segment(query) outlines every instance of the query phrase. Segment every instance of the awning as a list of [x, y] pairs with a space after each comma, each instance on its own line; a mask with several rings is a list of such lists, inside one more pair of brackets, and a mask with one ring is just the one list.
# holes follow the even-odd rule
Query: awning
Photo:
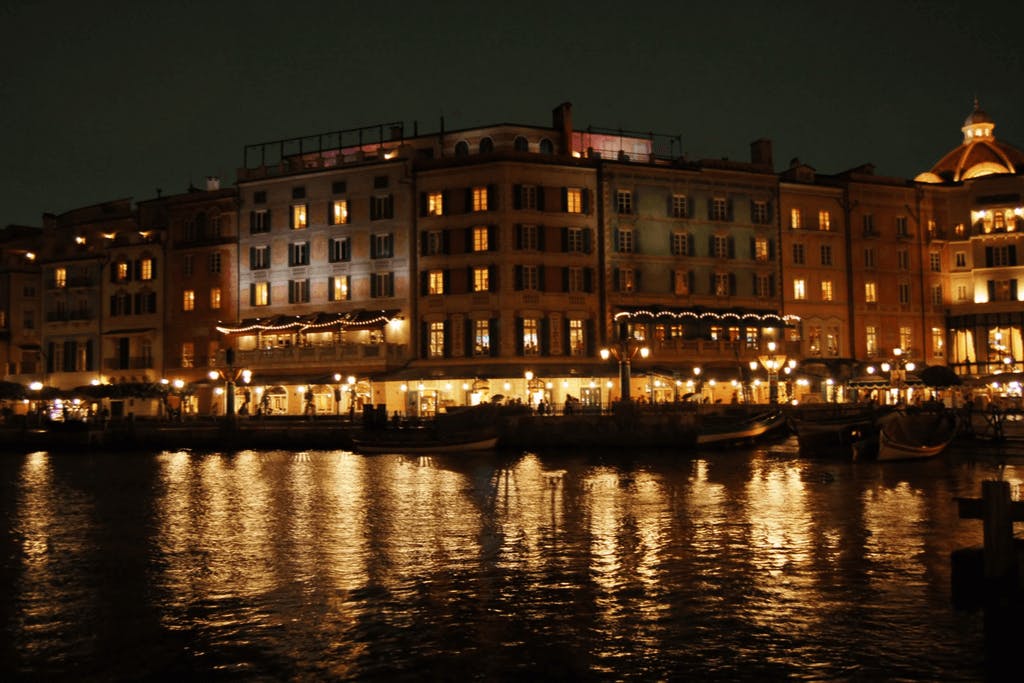
[[222, 334], [246, 334], [262, 332], [284, 333], [289, 332], [303, 332], [332, 329], [360, 329], [380, 327], [390, 322], [399, 313], [399, 309], [381, 309], [375, 310], [358, 309], [344, 312], [320, 312], [304, 315], [280, 315], [262, 318], [247, 318], [235, 323], [221, 323], [215, 327]]
[[620, 306], [616, 318], [625, 317], [630, 320], [649, 321], [682, 322], [686, 321], [728, 324], [739, 324], [760, 327], [784, 327], [791, 326], [800, 319], [795, 316], [783, 316], [774, 310], [766, 310], [739, 308], [725, 309], [711, 309], [703, 307], [633, 306]]

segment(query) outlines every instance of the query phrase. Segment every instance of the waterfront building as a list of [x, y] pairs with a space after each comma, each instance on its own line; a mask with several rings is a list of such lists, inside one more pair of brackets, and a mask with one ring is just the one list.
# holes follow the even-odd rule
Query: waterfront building
[[[163, 251], [145, 254], [139, 268], [140, 280], [149, 286], [144, 296], [162, 318], [159, 325], [163, 332], [158, 364], [161, 389], [169, 394], [166, 409], [188, 413], [208, 414], [223, 407], [222, 384], [209, 380], [208, 373], [221, 351], [221, 337], [215, 327], [222, 318], [237, 316], [237, 276], [238, 220], [237, 189], [221, 188], [219, 178], [207, 178], [204, 190], [193, 186], [183, 193], [138, 202], [139, 223], [147, 230], [155, 230], [163, 236]], [[244, 389], [238, 405], [244, 405]]]
[[0, 360], [3, 364], [5, 381], [17, 383], [27, 386], [33, 382], [42, 382], [44, 366], [41, 362], [41, 297], [38, 256], [41, 245], [41, 231], [38, 227], [20, 226], [8, 226], [0, 231], [0, 330]]
[[1024, 326], [1024, 257], [1024, 175], [1024, 152], [996, 138], [994, 119], [976, 105], [962, 126], [963, 142], [916, 179], [934, 206], [934, 223], [930, 228], [943, 238], [942, 248], [929, 257], [939, 259], [945, 273], [943, 299], [947, 312], [948, 338], [944, 340], [948, 364], [960, 375], [985, 376], [1008, 371], [1017, 372], [1024, 370], [1024, 346], [1021, 339]]

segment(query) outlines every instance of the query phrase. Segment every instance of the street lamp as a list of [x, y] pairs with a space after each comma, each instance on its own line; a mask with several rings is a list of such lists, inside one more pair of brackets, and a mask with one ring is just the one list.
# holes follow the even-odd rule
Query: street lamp
[[[767, 354], [759, 356], [758, 360], [768, 373], [769, 389], [769, 401], [771, 405], [777, 405], [778, 401], [778, 372], [786, 365], [786, 357], [784, 353], [776, 353], [777, 347], [777, 343], [773, 340], [767, 342], [766, 346]], [[787, 366], [791, 368], [794, 366]]]
[[891, 361], [886, 361], [880, 364], [882, 371], [889, 373], [890, 386], [896, 390], [897, 403], [901, 401], [904, 387], [906, 382], [906, 372], [915, 370], [916, 364], [908, 360], [903, 357], [903, 348], [896, 347], [892, 349], [893, 357]]
[[628, 335], [626, 324], [622, 322], [619, 327], [619, 340], [600, 350], [600, 357], [606, 361], [613, 357], [618, 362], [621, 400], [628, 403], [631, 399], [630, 394], [631, 364], [636, 357], [647, 358], [651, 351], [637, 339]]
[[247, 369], [235, 369], [234, 364], [235, 355], [234, 349], [228, 348], [225, 353], [225, 359], [228, 366], [226, 370], [210, 370], [208, 376], [212, 381], [223, 380], [225, 384], [225, 420], [230, 423], [234, 421], [235, 415], [235, 383], [240, 380], [248, 385], [251, 379], [251, 371]]

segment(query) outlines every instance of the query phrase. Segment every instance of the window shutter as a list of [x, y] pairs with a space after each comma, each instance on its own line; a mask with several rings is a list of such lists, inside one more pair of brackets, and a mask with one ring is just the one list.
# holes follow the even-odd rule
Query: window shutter
[[117, 295], [111, 295], [110, 298], [109, 305], [110, 315], [113, 316], [117, 315], [116, 308]]
[[715, 239], [714, 235], [710, 235], [708, 241], [708, 257], [716, 257], [715, 250]]
[[563, 355], [567, 356], [571, 355], [570, 324], [570, 320], [567, 318], [563, 318], [562, 323], [562, 351]]
[[695, 280], [695, 275], [694, 271], [688, 271], [687, 275], [688, 285], [688, 291], [691, 296], [694, 294]]
[[666, 210], [666, 216], [671, 218], [674, 214], [673, 194], [671, 192], [667, 195]]
[[256, 227], [256, 211], [250, 211], [250, 233], [254, 232]]
[[442, 230], [442, 252], [446, 255], [450, 253], [450, 231], [446, 230]]
[[687, 250], [687, 255], [691, 257], [695, 257], [695, 242], [693, 234], [686, 234]]
[[729, 275], [729, 291], [730, 295], [735, 296], [737, 293], [737, 289], [736, 274], [732, 272]]
[[295, 282], [289, 279], [288, 284], [288, 299], [289, 303], [295, 303]]
[[523, 332], [524, 326], [522, 317], [515, 317], [515, 352], [517, 356], [524, 356]]
[[539, 324], [539, 333], [540, 337], [539, 342], [539, 350], [541, 355], [546, 356], [550, 355], [550, 323], [549, 318], [545, 317], [540, 319]]
[[498, 226], [493, 224], [488, 226], [488, 251], [498, 251]]
[[464, 228], [464, 253], [471, 253], [473, 250], [473, 228]]
[[429, 354], [429, 324], [423, 321], [420, 326], [421, 335], [420, 342], [420, 354], [421, 358], [427, 358]]
[[568, 187], [561, 187], [561, 212], [568, 212]]
[[613, 251], [618, 252], [620, 247], [619, 232], [618, 228], [614, 228], [612, 232]]
[[591, 194], [589, 189], [585, 188], [581, 190], [581, 208], [583, 214], [590, 214], [591, 212], [590, 208], [591, 204]]
[[373, 273], [371, 273], [370, 280], [371, 297], [378, 297], [379, 295], [378, 277]]
[[471, 293], [475, 291], [475, 283], [473, 267], [470, 266], [465, 269], [467, 286], [466, 291]]
[[328, 301], [335, 301], [335, 291], [336, 293], [335, 284], [336, 280], [334, 276], [328, 276]]
[[428, 215], [428, 197], [426, 192], [420, 192], [420, 216], [424, 217]]
[[441, 194], [441, 211], [442, 215], [447, 215], [450, 210], [450, 198], [448, 190], [444, 190]]
[[1017, 301], [1018, 281], [1016, 278], [1010, 280], [1009, 286], [1010, 290], [1010, 299], [1013, 301]]
[[536, 190], [536, 194], [537, 210], [544, 211], [545, 209], [545, 201], [544, 188], [541, 186], [537, 186]]
[[583, 233], [584, 252], [588, 254], [592, 252], [592, 231], [588, 228], [584, 228]]
[[522, 209], [522, 186], [517, 184], [513, 186], [513, 207], [516, 211]]
[[95, 370], [94, 361], [94, 349], [93, 340], [87, 340], [85, 346], [85, 361], [86, 365], [85, 370], [90, 371]]
[[442, 274], [443, 285], [443, 289], [445, 294], [451, 294], [450, 270], [445, 269]]
[[566, 267], [561, 268], [562, 278], [562, 292], [569, 292], [569, 276], [570, 268]]
[[110, 282], [117, 282], [117, 263], [115, 262], [110, 264], [110, 270], [109, 272]]
[[464, 193], [464, 212], [468, 213], [473, 210], [473, 203], [472, 188], [465, 188]]
[[728, 199], [726, 207], [727, 209], [727, 220], [731, 222], [734, 220], [734, 203], [732, 199]]
[[249, 294], [250, 294], [249, 299], [250, 299], [249, 303], [251, 307], [255, 305], [255, 291], [256, 287], [255, 283], [250, 283]]
[[988, 298], [989, 302], [995, 301], [995, 296], [996, 290], [995, 281], [989, 280], [987, 282], [988, 294]]
[[523, 287], [523, 267], [520, 265], [514, 265], [514, 291], [522, 291]]
[[469, 357], [473, 356], [475, 353], [475, 321], [469, 318], [465, 318], [463, 323], [464, 351], [464, 356]]
[[569, 251], [568, 240], [569, 228], [565, 227], [560, 228], [561, 242], [561, 251], [564, 253]]
[[585, 341], [586, 347], [584, 350], [584, 355], [588, 355], [595, 349], [596, 343], [596, 335], [595, 324], [593, 320], [589, 319], [585, 321]]
[[271, 209], [266, 209], [265, 214], [266, 226], [265, 231], [269, 232], [271, 228], [272, 224], [271, 219]]
[[643, 290], [642, 283], [642, 279], [643, 271], [639, 269], [634, 271], [634, 292], [639, 292]]
[[751, 237], [749, 243], [749, 252], [751, 260], [756, 260], [756, 239], [753, 237]]
[[990, 246], [985, 246], [985, 257], [986, 267], [993, 267], [994, 257], [994, 248]]
[[499, 318], [492, 318], [489, 322], [489, 328], [490, 356], [500, 356], [499, 341]]
[[142, 299], [142, 293], [136, 293], [131, 297], [134, 301], [134, 310], [138, 313], [143, 312]]
[[420, 292], [422, 296], [428, 295], [429, 291], [429, 271], [421, 271], [420, 276]]
[[447, 358], [451, 357], [451, 322], [447, 319], [443, 324], [443, 348], [442, 353], [443, 357]]
[[151, 292], [147, 294], [148, 300], [148, 313], [156, 313], [157, 311], [156, 304], [157, 300], [157, 296], [155, 292]]
[[46, 364], [47, 372], [51, 373], [54, 372], [54, 367], [53, 362], [55, 345], [52, 341], [47, 344], [47, 351]]
[[487, 211], [494, 211], [498, 209], [498, 195], [497, 186], [493, 184], [489, 184], [487, 187]]
[[715, 294], [716, 290], [715, 286], [716, 282], [715, 277], [715, 273], [711, 272], [709, 275], [709, 294]]
[[537, 228], [537, 244], [538, 250], [542, 252], [545, 251], [546, 245], [546, 228], [540, 224]]
[[425, 231], [420, 231], [420, 256], [426, 256], [428, 251], [428, 233]]
[[768, 257], [770, 261], [775, 261], [775, 244], [773, 239], [768, 239]]
[[731, 260], [735, 258], [735, 239], [731, 236], [730, 236], [727, 243], [728, 247], [728, 256]]
[[1013, 266], [1017, 266], [1017, 250], [1016, 245], [1012, 244], [1007, 247], [1009, 260], [1008, 258], [1009, 265]]
[[620, 268], [612, 268], [612, 274], [615, 291], [622, 291], [622, 285], [620, 277]]
[[769, 288], [769, 294], [772, 298], [776, 296], [776, 290], [775, 279], [774, 275], [770, 275], [768, 280]]
[[522, 224], [517, 224], [514, 226], [515, 230], [515, 250], [522, 250]]
[[593, 272], [591, 268], [584, 268], [583, 273], [583, 284], [585, 292], [589, 293], [593, 293]]
[[496, 292], [498, 289], [498, 268], [494, 265], [490, 265], [488, 268], [488, 292]]
[[545, 270], [544, 265], [538, 265], [538, 291], [542, 292], [546, 291]]

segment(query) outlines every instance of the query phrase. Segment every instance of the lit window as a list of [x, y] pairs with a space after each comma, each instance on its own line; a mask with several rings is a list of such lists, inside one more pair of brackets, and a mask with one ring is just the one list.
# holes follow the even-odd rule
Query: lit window
[[119, 281], [124, 281], [128, 279], [129, 275], [129, 265], [126, 261], [122, 261], [115, 264], [116, 272], [116, 279]]
[[674, 294], [684, 296], [690, 294], [689, 276], [689, 272], [684, 270], [675, 270], [673, 273], [673, 288]]
[[347, 224], [349, 220], [348, 203], [346, 198], [332, 201], [332, 211], [331, 215], [332, 219], [332, 224], [336, 225]]
[[195, 306], [195, 294], [194, 290], [183, 290], [183, 311], [190, 311], [194, 310]]
[[426, 198], [427, 203], [426, 212], [428, 216], [439, 216], [443, 215], [443, 196], [442, 192], [428, 192]]
[[489, 291], [490, 277], [489, 279], [490, 272], [489, 268], [485, 266], [479, 266], [473, 268], [473, 292], [485, 292]]
[[429, 357], [434, 358], [439, 358], [444, 357], [445, 343], [445, 323], [441, 321], [439, 322], [431, 322], [429, 326]]
[[60, 288], [65, 288], [67, 285], [67, 270], [64, 268], [56, 268], [54, 272], [54, 283], [55, 287]]
[[140, 260], [140, 279], [147, 281], [153, 279], [153, 260], [150, 258], [144, 258]]
[[489, 247], [489, 228], [486, 226], [478, 226], [473, 228], [472, 236], [473, 240], [472, 247], [472, 251], [477, 252], [481, 252], [488, 251]]
[[801, 229], [801, 210], [798, 208], [792, 208], [790, 214], [790, 225], [791, 229]]
[[291, 206], [291, 227], [294, 229], [303, 229], [307, 227], [307, 206], [304, 204], [299, 204]]
[[714, 278], [715, 296], [727, 296], [731, 295], [731, 279], [729, 273], [715, 273]]
[[804, 279], [794, 279], [793, 284], [794, 300], [804, 300], [806, 297], [806, 283]]
[[767, 238], [759, 237], [754, 239], [754, 259], [759, 262], [763, 263], [769, 261], [770, 255], [769, 241]]
[[490, 321], [485, 319], [483, 320], [477, 320], [473, 321], [473, 332], [474, 338], [473, 355], [478, 356], [485, 356], [490, 354]]
[[220, 309], [221, 305], [221, 290], [218, 286], [210, 289], [210, 309], [215, 310]]
[[487, 211], [489, 207], [488, 200], [488, 191], [487, 187], [474, 187], [472, 190], [472, 210], [475, 212]]
[[876, 283], [872, 281], [868, 281], [870, 282], [865, 282], [865, 303], [876, 303], [877, 300]]
[[569, 352], [570, 356], [583, 356], [585, 353], [585, 344], [584, 321], [580, 320], [569, 320]]
[[328, 289], [329, 299], [332, 301], [341, 301], [349, 299], [349, 276], [335, 276], [329, 278]]
[[428, 294], [433, 295], [439, 295], [444, 294], [444, 272], [441, 270], [431, 270], [428, 275]]
[[821, 291], [822, 301], [829, 302], [833, 300], [833, 284], [831, 280], [826, 280], [821, 282]]
[[933, 356], [938, 357], [944, 357], [944, 333], [942, 328], [933, 327], [931, 330]]
[[824, 231], [831, 231], [831, 216], [830, 212], [826, 210], [821, 210], [823, 211], [819, 211], [818, 219], [819, 223], [819, 230]]
[[866, 353], [868, 357], [876, 356], [878, 351], [877, 336], [877, 328], [873, 326], [866, 326], [865, 330], [866, 338]]
[[190, 368], [194, 367], [194, 342], [183, 342], [181, 348], [181, 368]]
[[899, 344], [901, 349], [909, 349], [913, 348], [913, 341], [912, 328], [908, 326], [901, 326], [899, 329]]
[[579, 188], [568, 188], [566, 191], [566, 211], [569, 213], [582, 213], [582, 190]]
[[252, 305], [257, 306], [265, 306], [269, 305], [270, 299], [270, 290], [268, 282], [252, 283]]
[[524, 355], [531, 356], [539, 355], [539, 346], [538, 342], [539, 336], [539, 320], [532, 318], [523, 319], [523, 329], [522, 333], [523, 351]]

